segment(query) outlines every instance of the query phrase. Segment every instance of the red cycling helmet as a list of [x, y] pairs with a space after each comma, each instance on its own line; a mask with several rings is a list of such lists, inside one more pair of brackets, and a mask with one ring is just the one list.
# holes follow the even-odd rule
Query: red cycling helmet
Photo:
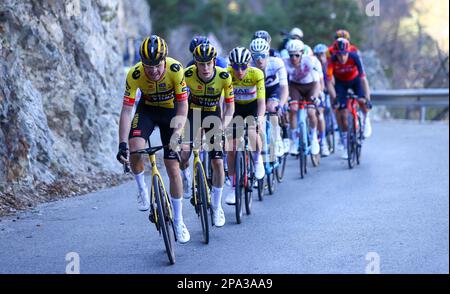
[[340, 29], [335, 32], [335, 40], [339, 38], [343, 38], [349, 40], [350, 42], [350, 33], [346, 30]]
[[344, 38], [339, 38], [335, 40], [333, 44], [333, 48], [336, 53], [345, 53], [349, 52], [349, 50], [350, 44], [348, 40]]

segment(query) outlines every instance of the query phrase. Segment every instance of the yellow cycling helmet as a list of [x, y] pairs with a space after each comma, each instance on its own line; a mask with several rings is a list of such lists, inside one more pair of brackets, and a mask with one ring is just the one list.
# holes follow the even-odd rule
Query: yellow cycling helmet
[[140, 55], [142, 63], [146, 65], [155, 66], [159, 64], [163, 60], [167, 57], [168, 51], [167, 44], [164, 39], [156, 35], [152, 35], [146, 38], [141, 44], [140, 49]]
[[217, 51], [215, 47], [208, 43], [203, 43], [194, 48], [193, 57], [195, 61], [200, 62], [208, 62], [214, 59], [217, 55]]

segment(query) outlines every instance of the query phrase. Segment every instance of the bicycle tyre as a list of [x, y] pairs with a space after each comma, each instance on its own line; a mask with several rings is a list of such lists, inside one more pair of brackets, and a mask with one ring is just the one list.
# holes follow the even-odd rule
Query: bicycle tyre
[[243, 151], [237, 151], [236, 153], [235, 172], [236, 176], [235, 189], [235, 208], [236, 220], [238, 224], [240, 224], [242, 219], [243, 212], [242, 201], [242, 197], [244, 193], [244, 187], [243, 183], [244, 177], [243, 171], [244, 165], [243, 167], [244, 163]]
[[197, 198], [198, 214], [200, 218], [202, 227], [203, 239], [204, 243], [207, 244], [209, 243], [209, 231], [208, 210], [208, 206], [207, 187], [205, 181], [206, 177], [201, 163], [197, 163], [196, 166], [196, 176], [195, 174], [196, 179], [197, 191], [195, 194]]
[[351, 169], [355, 166], [356, 160], [356, 131], [354, 125], [354, 120], [352, 114], [349, 114], [347, 119], [348, 125], [348, 131], [347, 146], [348, 160], [347, 158], [349, 168]]
[[258, 179], [257, 181], [258, 185], [258, 197], [259, 201], [263, 201], [264, 197], [264, 190], [265, 180], [264, 182], [265, 175], [262, 179]]
[[272, 195], [275, 193], [277, 184], [276, 175], [276, 169], [278, 168], [273, 168], [271, 172], [267, 175], [267, 182], [268, 186], [269, 194]]
[[364, 139], [361, 122], [361, 118], [358, 114], [358, 130], [357, 132], [358, 136], [356, 150], [356, 161], [359, 166], [361, 162], [362, 149], [363, 137]]
[[301, 179], [303, 179], [306, 173], [306, 157], [302, 140], [303, 136], [302, 135], [302, 131], [300, 131], [299, 134], [299, 146], [298, 150], [299, 156], [298, 154], [299, 159], [299, 163], [300, 175]]
[[[154, 194], [156, 202], [157, 210], [157, 220], [159, 225], [160, 233], [163, 237], [166, 251], [170, 264], [175, 264], [175, 255], [173, 246], [172, 241], [173, 238], [169, 230], [171, 225], [174, 230], [172, 221], [169, 216], [168, 208], [166, 204], [164, 204], [165, 201], [169, 201], [162, 188], [162, 184], [160, 180], [159, 176], [155, 175], [153, 178], [153, 182]], [[162, 197], [164, 197], [164, 202]]]
[[245, 202], [246, 214], [248, 215], [252, 214], [251, 213], [253, 198], [253, 194], [254, 172], [254, 166], [253, 159], [250, 152], [249, 151], [245, 151], [246, 173], [245, 195]]
[[276, 176], [278, 183], [282, 183], [283, 181], [286, 166], [287, 158], [287, 154], [282, 155], [284, 156], [278, 158], [279, 162], [279, 166], [277, 170]]

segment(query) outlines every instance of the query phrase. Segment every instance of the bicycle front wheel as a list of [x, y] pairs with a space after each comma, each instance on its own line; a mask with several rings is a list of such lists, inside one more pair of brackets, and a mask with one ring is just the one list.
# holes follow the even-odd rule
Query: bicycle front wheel
[[[175, 255], [173, 246], [172, 241], [174, 239], [172, 234], [174, 233], [173, 223], [170, 217], [170, 210], [171, 208], [168, 196], [164, 191], [163, 186], [159, 177], [156, 174], [153, 178], [153, 182], [154, 194], [156, 202], [157, 210], [157, 219], [159, 227], [159, 232], [163, 237], [165, 245], [167, 255], [169, 259], [170, 264], [175, 264]], [[170, 228], [172, 228], [172, 233], [170, 229]]]
[[353, 116], [350, 113], [348, 116], [348, 137], [347, 141], [348, 163], [349, 168], [351, 169], [355, 166], [356, 160], [356, 144], [357, 146], [356, 137], [356, 129], [355, 129]]
[[244, 186], [244, 175], [245, 177], [244, 170], [244, 163], [245, 165], [243, 151], [237, 151], [236, 153], [235, 172], [236, 176], [235, 189], [235, 206], [236, 220], [239, 225], [241, 222], [242, 217], [243, 213], [242, 200], [243, 194], [245, 193]]
[[361, 160], [362, 149], [363, 137], [364, 139], [363, 132], [361, 122], [361, 118], [358, 114], [358, 126], [357, 135], [356, 154], [356, 161], [358, 165], [360, 164]]
[[205, 180], [206, 178], [204, 170], [202, 165], [198, 162], [195, 168], [196, 172], [195, 173], [196, 186], [195, 195], [198, 208], [197, 211], [201, 221], [203, 237], [204, 244], [209, 244], [209, 232], [208, 209], [208, 204], [207, 185]]
[[251, 211], [253, 199], [253, 191], [254, 177], [255, 179], [254, 172], [254, 166], [253, 159], [250, 152], [249, 151], [245, 151], [245, 160], [246, 164], [245, 177], [245, 202], [246, 214], [249, 215], [251, 214]]

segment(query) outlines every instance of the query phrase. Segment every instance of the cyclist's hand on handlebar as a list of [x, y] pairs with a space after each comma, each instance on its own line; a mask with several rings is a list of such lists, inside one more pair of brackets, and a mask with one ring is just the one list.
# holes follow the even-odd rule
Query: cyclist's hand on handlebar
[[170, 149], [177, 152], [181, 151], [182, 137], [182, 130], [175, 130], [172, 135], [170, 141], [169, 146], [170, 144]]
[[116, 158], [120, 163], [125, 164], [129, 164], [128, 156], [129, 152], [128, 152], [129, 150], [126, 142], [121, 142], [119, 145], [119, 150], [116, 156]]
[[311, 97], [312, 102], [313, 102], [316, 107], [320, 106], [321, 102], [320, 98], [315, 97]]

